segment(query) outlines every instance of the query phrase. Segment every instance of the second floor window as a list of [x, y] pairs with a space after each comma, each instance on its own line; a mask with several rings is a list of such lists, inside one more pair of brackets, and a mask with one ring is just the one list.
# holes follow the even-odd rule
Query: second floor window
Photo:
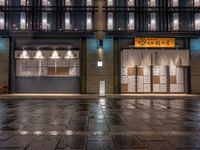
[[21, 3], [20, 1], [21, 6], [26, 6], [26, 0], [21, 0]]
[[25, 12], [21, 12], [20, 17], [20, 30], [25, 30], [26, 28], [26, 16]]
[[172, 29], [174, 31], [178, 31], [179, 29], [179, 14], [178, 13], [174, 13], [173, 16]]
[[195, 16], [195, 29], [196, 31], [200, 31], [200, 13], [196, 13]]
[[0, 6], [5, 6], [5, 0], [0, 0]]
[[200, 0], [194, 0], [194, 5], [195, 7], [199, 7], [200, 5]]
[[107, 29], [109, 30], [113, 30], [114, 29], [113, 18], [113, 13], [111, 12], [108, 13], [107, 24]]
[[114, 0], [107, 0], [107, 6], [114, 6]]
[[157, 6], [156, 5], [156, 0], [148, 0], [148, 6], [153, 7]]
[[92, 30], [92, 13], [90, 12], [88, 12], [86, 18], [86, 29], [88, 30]]
[[150, 22], [148, 26], [149, 30], [151, 31], [155, 31], [156, 29], [156, 13], [151, 13], [150, 16]]
[[128, 6], [134, 6], [135, 5], [135, 1], [133, 0], [128, 0]]
[[0, 12], [0, 30], [4, 30], [5, 24], [4, 16], [4, 12]]
[[65, 0], [65, 6], [71, 6], [71, 0]]
[[70, 16], [70, 12], [65, 12], [65, 30], [70, 30], [71, 28]]
[[135, 20], [134, 13], [129, 13], [128, 29], [130, 30], [134, 30], [135, 29], [135, 25], [133, 24], [135, 24]]
[[174, 7], [178, 7], [179, 5], [179, 0], [171, 0], [171, 6]]

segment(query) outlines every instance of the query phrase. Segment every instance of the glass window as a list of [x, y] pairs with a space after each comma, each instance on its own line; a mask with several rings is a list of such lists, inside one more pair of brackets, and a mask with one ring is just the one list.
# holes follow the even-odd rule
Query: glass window
[[108, 14], [107, 27], [108, 30], [113, 30], [114, 26], [113, 25], [113, 13], [109, 12]]
[[133, 0], [128, 0], [128, 6], [134, 6], [135, 5], [135, 1]]
[[129, 17], [128, 28], [130, 30], [134, 30], [135, 28], [134, 24], [135, 26], [135, 20], [134, 13], [129, 13]]
[[93, 13], [89, 12], [87, 14], [86, 22], [86, 26], [87, 30], [92, 30], [92, 14]]
[[173, 16], [173, 20], [172, 24], [173, 22], [172, 29], [175, 31], [179, 30], [179, 14], [178, 13], [174, 13]]
[[0, 12], [0, 30], [4, 30], [5, 26], [4, 13], [5, 12]]
[[200, 0], [194, 0], [194, 5], [195, 7], [199, 7], [200, 5]]
[[195, 16], [195, 30], [198, 31], [200, 30], [200, 13], [196, 13]]

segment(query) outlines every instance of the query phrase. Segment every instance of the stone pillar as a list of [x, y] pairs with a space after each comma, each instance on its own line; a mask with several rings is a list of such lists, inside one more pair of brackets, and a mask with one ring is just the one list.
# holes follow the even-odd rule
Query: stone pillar
[[191, 51], [191, 69], [190, 67], [191, 71], [191, 93], [194, 94], [200, 94], [200, 51]]
[[[113, 94], [114, 92], [114, 84], [113, 86], [114, 78], [114, 74], [113, 67], [114, 69], [113, 50], [113, 39], [104, 39], [103, 42], [103, 48], [98, 49], [98, 40], [90, 38], [91, 39], [87, 39], [87, 48], [86, 61], [86, 93], [89, 94], [98, 94], [99, 92], [99, 84], [100, 80], [104, 80], [106, 84], [106, 94]], [[97, 63], [98, 61], [102, 61], [103, 63], [103, 67], [97, 67]]]

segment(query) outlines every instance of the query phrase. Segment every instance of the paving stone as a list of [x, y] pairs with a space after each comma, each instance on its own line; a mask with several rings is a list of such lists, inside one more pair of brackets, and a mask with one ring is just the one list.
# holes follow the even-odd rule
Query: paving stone
[[131, 136], [119, 135], [115, 135], [113, 136], [114, 140], [114, 141], [118, 149], [124, 149], [139, 148], [145, 148], [144, 146], [139, 140], [136, 136]]
[[87, 146], [87, 150], [115, 150], [114, 144], [113, 141], [88, 141]]
[[60, 141], [57, 147], [57, 148], [61, 148], [65, 149], [63, 148], [79, 149], [84, 149], [86, 146], [86, 138], [88, 137], [79, 135], [77, 136], [63, 136]]

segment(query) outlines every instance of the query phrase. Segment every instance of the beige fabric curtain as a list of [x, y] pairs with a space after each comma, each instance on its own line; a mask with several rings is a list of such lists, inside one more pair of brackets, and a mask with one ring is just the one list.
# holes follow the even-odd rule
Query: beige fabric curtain
[[129, 66], [152, 66], [150, 65], [157, 66], [189, 66], [189, 50], [123, 50], [122, 53], [122, 65]]

